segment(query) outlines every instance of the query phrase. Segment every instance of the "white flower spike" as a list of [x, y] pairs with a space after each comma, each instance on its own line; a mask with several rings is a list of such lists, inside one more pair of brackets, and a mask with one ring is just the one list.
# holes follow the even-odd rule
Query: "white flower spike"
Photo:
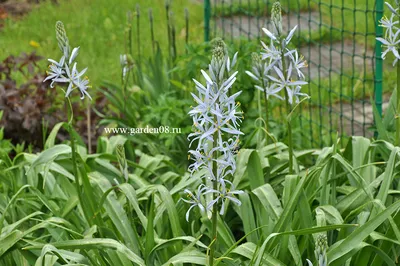
[[[191, 201], [183, 200], [191, 205], [186, 215], [188, 221], [190, 210], [197, 206], [202, 211], [206, 210], [209, 211], [216, 204], [221, 203], [220, 214], [224, 213], [226, 200], [229, 200], [239, 205], [242, 203], [234, 196], [245, 192], [239, 190], [235, 190], [232, 182], [227, 179], [236, 171], [235, 152], [239, 142], [239, 137], [242, 133], [239, 126], [242, 120], [242, 113], [238, 110], [239, 104], [235, 102], [241, 91], [231, 95], [230, 91], [236, 80], [237, 71], [232, 74], [230, 72], [234, 66], [237, 60], [237, 52], [233, 57], [232, 61], [227, 54], [227, 48], [222, 40], [216, 40], [212, 59], [209, 65], [209, 74], [202, 70], [201, 72], [206, 81], [205, 86], [195, 79], [194, 81], [198, 94], [191, 93], [197, 105], [193, 107], [189, 114], [193, 120], [194, 133], [189, 134], [190, 146], [196, 141], [198, 142], [196, 148], [189, 151], [189, 158], [194, 161], [189, 167], [192, 178], [196, 172], [205, 182], [199, 186], [196, 196], [191, 196]], [[211, 194], [215, 197], [206, 202], [204, 195]], [[208, 187], [209, 183], [209, 179], [218, 188], [212, 187]]]
[[89, 81], [87, 77], [82, 78], [87, 69], [87, 68], [79, 72], [76, 67], [78, 63], [74, 62], [79, 52], [79, 47], [74, 48], [71, 53], [71, 54], [67, 60], [70, 49], [68, 37], [67, 37], [64, 26], [62, 22], [58, 21], [56, 24], [56, 36], [58, 41], [58, 45], [60, 49], [64, 54], [58, 63], [52, 59], [47, 59], [52, 63], [49, 67], [50, 71], [44, 81], [51, 80], [50, 88], [54, 88], [54, 83], [68, 83], [68, 86], [65, 97], [69, 97], [72, 91], [76, 88], [78, 88], [81, 94], [81, 100], [86, 96], [90, 99], [92, 99], [88, 93], [86, 89], [90, 88]]

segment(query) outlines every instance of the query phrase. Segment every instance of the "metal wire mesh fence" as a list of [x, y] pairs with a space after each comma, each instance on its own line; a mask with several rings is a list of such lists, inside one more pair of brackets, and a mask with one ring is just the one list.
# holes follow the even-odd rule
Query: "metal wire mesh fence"
[[[312, 97], [306, 105], [301, 106], [301, 113], [298, 121], [303, 136], [301, 140], [314, 147], [330, 144], [335, 140], [336, 132], [343, 136], [355, 135], [370, 136], [374, 135], [373, 124], [373, 112], [371, 98], [375, 100], [378, 111], [382, 112], [383, 97], [382, 86], [383, 73], [382, 69], [381, 48], [375, 38], [382, 35], [378, 22], [383, 14], [383, 0], [280, 0], [283, 8], [283, 23], [286, 30], [298, 25], [297, 38], [297, 43], [309, 66], [307, 71], [309, 86], [304, 90]], [[269, 27], [270, 10], [274, 0], [205, 0], [205, 38], [221, 37], [227, 41], [236, 42], [264, 39], [261, 27]]]

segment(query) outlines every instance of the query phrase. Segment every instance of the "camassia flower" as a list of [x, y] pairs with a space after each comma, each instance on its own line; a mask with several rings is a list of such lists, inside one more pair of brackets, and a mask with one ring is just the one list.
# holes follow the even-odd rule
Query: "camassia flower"
[[[273, 5], [271, 18], [272, 26], [272, 32], [266, 28], [262, 29], [269, 39], [269, 45], [261, 41], [262, 47], [261, 58], [264, 64], [262, 64], [253, 60], [253, 65], [252, 72], [248, 71], [245, 72], [257, 82], [256, 88], [265, 92], [267, 97], [272, 96], [282, 99], [285, 99], [278, 94], [282, 91], [287, 91], [288, 101], [291, 104], [298, 103], [298, 96], [303, 96], [308, 97], [308, 95], [300, 92], [302, 86], [308, 84], [305, 80], [305, 76], [302, 69], [308, 67], [307, 63], [304, 59], [304, 57], [300, 55], [296, 49], [288, 49], [289, 45], [297, 29], [297, 26], [290, 30], [288, 34], [284, 37], [282, 30], [282, 24], [281, 7], [279, 2], [275, 2]], [[260, 66], [263, 66], [260, 72]]]
[[210, 202], [207, 206], [207, 209], [211, 209], [215, 203], [216, 204], [219, 200], [220, 201], [222, 202], [220, 211], [220, 215], [223, 215], [225, 210], [225, 204], [226, 200], [229, 200], [235, 203], [240, 206], [241, 204], [240, 200], [238, 200], [235, 196], [235, 195], [242, 194], [245, 192], [240, 190], [235, 190], [233, 185], [231, 182], [231, 189], [227, 189], [226, 186], [221, 186], [221, 190], [217, 190], [211, 189], [208, 190], [204, 193], [216, 193], [218, 196], [211, 201]]
[[[240, 105], [236, 100], [241, 92], [231, 94], [230, 91], [236, 80], [237, 72], [230, 74], [237, 60], [237, 52], [230, 61], [225, 44], [222, 40], [216, 40], [214, 44], [213, 54], [208, 73], [203, 70], [200, 71], [206, 82], [205, 85], [194, 79], [195, 86], [197, 90], [197, 94], [191, 93], [197, 106], [193, 106], [189, 114], [193, 120], [194, 133], [189, 134], [190, 146], [196, 147], [189, 151], [189, 158], [194, 161], [189, 167], [189, 171], [193, 177], [195, 173], [199, 174], [203, 181], [199, 187], [196, 196], [186, 188], [185, 192], [190, 196], [191, 200], [184, 200], [192, 205], [185, 216], [188, 221], [189, 211], [198, 206], [201, 211], [211, 210], [215, 204], [221, 203], [220, 214], [224, 213], [226, 201], [229, 200], [236, 204], [240, 205], [242, 203], [234, 196], [244, 192], [235, 189], [231, 181], [228, 180], [234, 173], [236, 169], [235, 152], [239, 144], [239, 136], [243, 134], [240, 130], [240, 124], [243, 118], [242, 113], [238, 110]], [[205, 200], [207, 194], [212, 194], [213, 196], [207, 203]], [[194, 145], [196, 141], [198, 145]]]
[[47, 60], [52, 63], [49, 67], [50, 71], [47, 72], [48, 76], [43, 81], [52, 80], [50, 87], [53, 89], [54, 83], [68, 83], [68, 88], [65, 96], [68, 97], [74, 89], [78, 88], [81, 94], [81, 99], [87, 96], [91, 99], [90, 95], [88, 94], [87, 89], [90, 88], [88, 78], [83, 76], [87, 69], [87, 68], [81, 71], [77, 71], [77, 64], [75, 60], [79, 52], [79, 47], [75, 47], [70, 54], [70, 49], [69, 42], [64, 26], [62, 22], [58, 21], [56, 24], [56, 36], [58, 41], [58, 45], [60, 49], [63, 54], [59, 62], [52, 59]]
[[56, 61], [51, 59], [47, 59], [53, 64], [49, 65], [49, 69], [51, 69], [47, 72], [48, 76], [44, 79], [43, 83], [44, 82], [48, 80], [52, 80], [50, 87], [53, 88], [54, 86], [55, 79], [57, 79], [61, 77], [65, 72], [64, 68], [65, 56], [62, 56], [62, 57], [59, 62]]
[[89, 97], [91, 99], [90, 95], [85, 91], [88, 86], [89, 81], [86, 77], [82, 78], [87, 69], [88, 68], [86, 68], [80, 72], [76, 69], [76, 62], [71, 70], [67, 64], [65, 67], [66, 75], [61, 75], [61, 77], [55, 78], [54, 77], [53, 82], [64, 83], [69, 83], [68, 88], [66, 92], [66, 97], [68, 97], [72, 91], [74, 87], [78, 87], [82, 94], [81, 99], [83, 99], [85, 95]]
[[399, 10], [399, 3], [400, 2], [396, 1], [396, 8], [392, 7], [389, 3], [385, 2], [387, 6], [392, 13], [390, 19], [383, 17], [380, 21], [381, 27], [385, 28], [385, 33], [384, 38], [381, 37], [375, 38], [382, 43], [382, 46], [387, 49], [382, 53], [382, 59], [385, 59], [387, 54], [390, 52], [394, 55], [395, 59], [392, 66], [395, 66], [400, 58], [399, 50], [400, 48], [400, 30], [398, 26], [399, 24], [399, 19], [400, 15]]
[[184, 191], [189, 199], [188, 200], [183, 198], [181, 199], [185, 202], [191, 204], [191, 205], [186, 213], [186, 217], [185, 215], [187, 222], [189, 219], [190, 211], [195, 207], [200, 207], [198, 208], [202, 211], [205, 211], [205, 208], [201, 201], [202, 201], [201, 197], [203, 192], [208, 189], [204, 185], [200, 185], [198, 188], [197, 193], [195, 196], [190, 190], [186, 189]]

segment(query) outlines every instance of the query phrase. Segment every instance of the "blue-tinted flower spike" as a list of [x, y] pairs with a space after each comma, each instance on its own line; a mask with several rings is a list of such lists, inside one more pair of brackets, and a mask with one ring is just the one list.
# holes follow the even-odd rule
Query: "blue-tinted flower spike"
[[282, 18], [281, 5], [279, 1], [276, 1], [273, 5], [272, 9], [271, 20], [274, 32], [275, 35], [279, 37], [282, 35]]
[[[240, 105], [236, 99], [242, 92], [230, 93], [231, 88], [236, 80], [237, 72], [230, 74], [229, 72], [235, 64], [237, 60], [237, 54], [230, 60], [228, 54], [227, 48], [225, 44], [220, 38], [213, 42], [212, 59], [209, 65], [209, 73], [203, 70], [201, 72], [207, 84], [203, 84], [194, 79], [197, 94], [191, 93], [196, 104], [189, 113], [193, 120], [193, 126], [194, 132], [189, 134], [190, 148], [196, 140], [197, 144], [195, 148], [189, 151], [189, 159], [194, 161], [189, 167], [189, 172], [193, 178], [200, 178], [205, 181], [198, 189], [196, 195], [186, 191], [191, 200], [183, 200], [191, 205], [187, 213], [188, 220], [190, 210], [195, 207], [199, 207], [201, 211], [207, 210], [208, 211], [215, 205], [221, 203], [221, 208], [220, 212], [224, 212], [224, 206], [226, 201], [231, 201], [236, 204], [240, 205], [240, 201], [236, 197], [241, 191], [234, 190], [228, 191], [225, 184], [232, 184], [228, 179], [234, 174], [236, 167], [234, 156], [235, 148], [239, 139], [239, 135], [243, 134], [240, 130], [240, 125], [242, 118], [242, 112], [238, 110]], [[201, 195], [210, 194], [204, 203], [201, 202]], [[212, 188], [207, 186], [210, 180], [214, 183]]]
[[[274, 96], [280, 99], [284, 99], [277, 94], [283, 90], [287, 90], [288, 99], [288, 103], [292, 105], [299, 102], [299, 97], [308, 97], [308, 95], [300, 91], [302, 85], [306, 85], [305, 76], [302, 69], [308, 67], [307, 62], [305, 61], [303, 56], [299, 55], [297, 49], [288, 49], [289, 45], [297, 29], [297, 25], [295, 26], [285, 35], [282, 31], [282, 21], [281, 6], [278, 1], [273, 4], [271, 14], [272, 32], [265, 28], [261, 28], [268, 37], [270, 41], [268, 45], [261, 41], [263, 49], [261, 54], [264, 64], [261, 72], [257, 62], [253, 60], [253, 65], [252, 72], [246, 71], [248, 75], [258, 82], [263, 81], [263, 88], [256, 84], [256, 88], [266, 93], [267, 97]], [[268, 83], [268, 87], [264, 85]], [[286, 64], [283, 64], [283, 59]], [[258, 60], [255, 56], [254, 59]]]
[[382, 53], [382, 59], [385, 59], [387, 54], [390, 53], [394, 54], [395, 59], [393, 63], [393, 67], [397, 64], [400, 59], [399, 48], [400, 50], [400, 35], [399, 22], [400, 16], [399, 7], [399, 3], [400, 2], [396, 1], [396, 8], [395, 8], [386, 2], [387, 7], [389, 8], [392, 13], [389, 20], [387, 17], [383, 17], [380, 21], [380, 26], [385, 29], [385, 33], [383, 38], [379, 37], [375, 38], [382, 43], [382, 46], [387, 49]]
[[65, 96], [68, 97], [74, 89], [78, 89], [81, 94], [81, 99], [87, 96], [91, 99], [90, 95], [88, 94], [87, 89], [90, 88], [89, 83], [89, 79], [85, 76], [83, 76], [87, 69], [87, 68], [81, 71], [77, 71], [77, 64], [78, 63], [74, 62], [79, 52], [79, 47], [74, 48], [70, 54], [70, 47], [68, 38], [63, 24], [61, 21], [56, 21], [56, 36], [58, 43], [58, 45], [63, 54], [59, 62], [52, 59], [47, 59], [52, 63], [49, 67], [50, 71], [47, 72], [48, 76], [43, 81], [52, 80], [50, 87], [53, 88], [54, 83], [68, 83], [68, 87]]

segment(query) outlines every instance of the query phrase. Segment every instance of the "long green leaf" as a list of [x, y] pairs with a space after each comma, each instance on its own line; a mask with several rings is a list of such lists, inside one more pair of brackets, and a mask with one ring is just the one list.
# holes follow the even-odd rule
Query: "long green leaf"
[[361, 242], [367, 237], [380, 225], [391, 216], [391, 214], [398, 210], [400, 207], [400, 200], [391, 205], [385, 210], [381, 212], [362, 226], [353, 231], [350, 235], [346, 237], [346, 239], [338, 245], [328, 250], [327, 257], [328, 255], [328, 261], [332, 262], [349, 252], [359, 243]]
[[[85, 239], [73, 240], [61, 241], [50, 243], [55, 247], [59, 249], [102, 249], [107, 248], [114, 249], [123, 254], [131, 261], [136, 264], [140, 266], [145, 266], [144, 261], [136, 254], [131, 250], [124, 245], [113, 239], [99, 238], [95, 238], [93, 239]], [[44, 243], [39, 245], [28, 246], [22, 249], [28, 250], [35, 249], [43, 249]]]

